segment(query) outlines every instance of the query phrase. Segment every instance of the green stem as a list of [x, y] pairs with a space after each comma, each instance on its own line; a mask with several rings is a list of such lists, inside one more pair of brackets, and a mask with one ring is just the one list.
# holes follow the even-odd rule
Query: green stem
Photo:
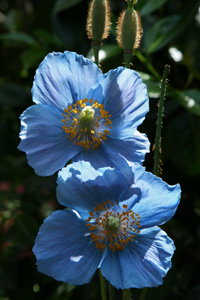
[[137, 1], [135, 0], [127, 0], [128, 4], [128, 7], [132, 9], [134, 9], [134, 5], [135, 5]]
[[99, 64], [99, 51], [101, 46], [101, 42], [98, 42], [92, 41], [91, 46], [93, 50], [94, 54], [95, 62], [98, 67]]
[[109, 290], [109, 300], [114, 300], [114, 288], [110, 283], [108, 284]]
[[122, 290], [122, 300], [131, 300], [131, 290], [129, 289], [126, 289]]
[[135, 54], [140, 61], [144, 64], [145, 64], [145, 65], [155, 78], [160, 81], [161, 77], [160, 75], [153, 66], [139, 51], [135, 51]]
[[148, 288], [143, 288], [141, 292], [139, 300], [145, 300], [145, 299], [147, 292]]
[[187, 89], [190, 85], [194, 77], [195, 76], [191, 73], [189, 73], [186, 83], [184, 89]]
[[130, 68], [131, 60], [133, 56], [133, 52], [131, 51], [126, 51], [125, 49], [124, 53], [125, 65], [126, 68]]
[[106, 285], [106, 281], [104, 277], [102, 275], [100, 270], [99, 269], [100, 282], [101, 290], [102, 300], [107, 300]]
[[161, 91], [158, 109], [157, 124], [156, 131], [155, 144], [154, 163], [154, 167], [153, 172], [157, 177], [159, 174], [160, 162], [161, 144], [161, 134], [162, 122], [164, 107], [164, 102], [166, 87], [167, 77], [170, 70], [170, 66], [168, 65], [166, 65], [164, 69], [163, 75], [161, 83]]

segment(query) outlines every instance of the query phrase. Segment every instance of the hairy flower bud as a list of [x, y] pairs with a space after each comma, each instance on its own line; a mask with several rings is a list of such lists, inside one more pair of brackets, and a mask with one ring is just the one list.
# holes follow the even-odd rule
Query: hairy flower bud
[[110, 8], [108, 0], [92, 0], [89, 7], [87, 22], [87, 27], [86, 25], [88, 37], [89, 38], [96, 42], [100, 42], [104, 39], [108, 37], [109, 33], [110, 23], [111, 25], [110, 18]]
[[142, 36], [142, 28], [139, 13], [133, 9], [132, 8], [128, 8], [122, 12], [118, 20], [117, 33], [117, 41], [120, 47], [124, 49], [124, 51], [129, 51], [131, 52], [139, 47], [141, 38]]

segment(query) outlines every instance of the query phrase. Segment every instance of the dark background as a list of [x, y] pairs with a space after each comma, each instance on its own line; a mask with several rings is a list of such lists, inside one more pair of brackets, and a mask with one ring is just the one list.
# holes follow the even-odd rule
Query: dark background
[[[25, 155], [17, 149], [19, 129], [19, 116], [32, 102], [30, 92], [35, 72], [39, 64], [48, 52], [70, 50], [91, 57], [90, 42], [87, 38], [85, 28], [88, 5], [88, 1], [74, 0], [0, 0], [0, 161], [0, 294], [0, 300], [33, 300], [48, 299], [52, 300], [71, 299], [100, 299], [98, 272], [90, 284], [80, 287], [69, 286], [37, 272], [32, 247], [40, 225], [45, 217], [53, 210], [59, 208], [55, 197], [56, 175], [47, 178], [37, 176], [27, 163]], [[148, 88], [151, 109], [139, 130], [146, 133], [153, 145], [154, 141], [160, 81], [165, 64], [171, 65], [171, 70], [165, 104], [164, 122], [162, 133], [162, 155], [163, 169], [162, 178], [170, 184], [180, 183], [182, 188], [182, 200], [175, 217], [162, 228], [173, 238], [177, 249], [172, 261], [173, 265], [162, 286], [156, 289], [148, 289], [147, 299], [174, 299], [195, 300], [200, 299], [200, 184], [200, 40], [200, 0], [138, 0], [137, 6], [141, 16], [144, 33], [141, 45], [134, 58], [132, 68], [140, 72]], [[105, 56], [101, 64], [104, 72], [122, 65], [123, 58], [122, 51], [116, 44], [115, 31], [117, 19], [122, 9], [126, 7], [125, 0], [112, 1], [112, 26], [109, 38], [105, 40], [103, 48]], [[153, 152], [147, 155], [145, 164], [149, 172], [153, 170]], [[137, 299], [140, 291], [133, 290], [133, 298]]]

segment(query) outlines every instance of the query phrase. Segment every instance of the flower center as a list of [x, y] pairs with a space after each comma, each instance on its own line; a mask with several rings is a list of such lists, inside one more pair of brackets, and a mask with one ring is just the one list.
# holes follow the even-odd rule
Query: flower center
[[90, 106], [85, 106], [81, 112], [80, 111], [79, 118], [79, 125], [80, 129], [85, 128], [87, 128], [87, 132], [88, 131], [94, 130], [94, 113], [95, 113], [94, 109]]
[[112, 215], [108, 216], [108, 217], [106, 221], [105, 228], [112, 233], [117, 233], [119, 228], [120, 228], [120, 220], [118, 216], [115, 216]]
[[127, 204], [120, 207], [117, 199], [115, 204], [108, 200], [101, 205], [99, 204], [95, 207], [93, 212], [89, 212], [90, 216], [86, 221], [86, 225], [89, 229], [91, 238], [95, 245], [102, 253], [107, 246], [112, 252], [123, 250], [125, 246], [129, 241], [133, 242], [135, 235], [140, 233], [140, 216], [136, 213], [131, 210], [128, 210]]
[[102, 141], [106, 140], [108, 135], [110, 135], [109, 129], [111, 129], [112, 122], [110, 119], [111, 117], [105, 109], [104, 111], [104, 105], [97, 102], [97, 100], [93, 101], [92, 97], [89, 101], [87, 98], [79, 101], [72, 105], [69, 105], [67, 109], [65, 108], [63, 113], [64, 119], [60, 120], [65, 124], [62, 127], [67, 134], [67, 138], [70, 138], [76, 145], [81, 146], [86, 150], [92, 148], [92, 150], [97, 149], [101, 145]]

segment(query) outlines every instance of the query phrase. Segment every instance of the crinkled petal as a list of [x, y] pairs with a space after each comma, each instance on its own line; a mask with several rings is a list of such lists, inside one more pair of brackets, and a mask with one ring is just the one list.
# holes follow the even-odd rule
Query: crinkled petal
[[111, 70], [107, 73], [102, 75], [99, 79], [97, 84], [90, 90], [88, 97], [95, 99], [99, 102], [104, 104], [104, 109], [111, 115], [112, 127], [113, 128], [109, 129], [111, 138], [120, 139], [128, 138], [132, 136], [137, 128], [143, 121], [147, 112], [149, 111], [149, 101], [147, 93], [146, 85], [142, 81], [140, 75], [136, 72], [132, 70], [121, 67], [116, 68], [118, 69]]
[[74, 52], [65, 51], [64, 53], [55, 53], [55, 52], [48, 54], [40, 65], [36, 72], [32, 89], [33, 100], [35, 103], [50, 104], [54, 104], [62, 110], [70, 104], [74, 103], [78, 100], [86, 98], [89, 90], [95, 85], [98, 79], [102, 73], [95, 64], [88, 59]]
[[130, 185], [124, 176], [115, 169], [108, 168], [102, 168], [97, 170], [92, 167], [90, 163], [83, 161], [79, 161], [81, 162], [74, 163], [61, 170], [58, 175], [57, 197], [59, 202], [63, 205], [74, 209], [78, 211], [84, 210], [93, 211], [97, 204], [101, 204], [108, 200], [113, 201], [120, 200]]
[[[128, 161], [131, 162], [142, 164], [145, 158], [145, 154], [149, 152], [150, 144], [148, 139], [145, 134], [141, 134], [140, 132], [136, 131], [134, 135], [131, 137], [127, 139], [122, 140], [112, 139], [108, 138], [106, 142], [104, 143], [104, 147], [105, 153], [107, 153], [111, 159], [112, 161], [112, 156], [114, 158], [113, 152], [117, 153]], [[116, 161], [113, 160], [114, 165], [118, 164], [118, 160]]]
[[79, 218], [72, 211], [66, 210], [61, 211], [57, 211], [51, 214], [44, 222], [40, 228], [33, 250], [35, 256], [36, 254], [38, 270], [43, 273], [53, 277], [56, 280], [65, 282], [69, 284], [78, 285], [89, 283], [97, 268], [101, 259], [101, 253], [96, 249], [95, 244], [91, 242], [91, 238], [88, 233], [88, 229], [85, 225], [85, 222]]
[[114, 149], [107, 146], [107, 140], [106, 142], [102, 142], [102, 143], [97, 149], [93, 150], [90, 149], [86, 151], [80, 151], [77, 155], [73, 157], [72, 161], [75, 162], [82, 160], [89, 161], [94, 168], [96, 169], [106, 167], [108, 166], [112, 168], [115, 168], [121, 172], [124, 177], [128, 178], [130, 173], [130, 169], [128, 163], [124, 157], [123, 157]]
[[163, 280], [171, 266], [171, 259], [175, 249], [173, 242], [167, 235], [167, 234], [158, 227], [154, 227], [152, 228], [142, 230], [132, 243], [130, 241], [128, 244], [123, 250], [124, 251], [114, 252], [114, 253], [110, 251], [103, 261], [101, 267], [101, 271], [104, 277], [114, 286], [119, 289], [139, 288], [140, 289], [144, 287], [155, 287], [162, 284]]
[[141, 228], [146, 228], [162, 224], [166, 222], [173, 217], [176, 211], [180, 201], [180, 196], [181, 192], [180, 185], [178, 184], [171, 186], [166, 183], [160, 178], [152, 174], [153, 173], [146, 172], [144, 168], [138, 165], [133, 165], [133, 171], [135, 175], [135, 186], [141, 189], [141, 200], [135, 203], [133, 201], [133, 205], [132, 209], [140, 215], [140, 222]]
[[64, 167], [68, 161], [70, 159], [80, 151], [80, 148], [72, 143], [71, 140], [66, 137], [66, 134], [62, 128], [62, 114], [59, 109], [55, 106], [38, 104], [30, 107], [21, 115], [21, 128], [20, 135], [21, 141], [18, 148], [22, 151], [26, 152], [27, 158], [29, 165], [33, 167], [35, 171], [39, 175], [46, 176], [54, 173]]

